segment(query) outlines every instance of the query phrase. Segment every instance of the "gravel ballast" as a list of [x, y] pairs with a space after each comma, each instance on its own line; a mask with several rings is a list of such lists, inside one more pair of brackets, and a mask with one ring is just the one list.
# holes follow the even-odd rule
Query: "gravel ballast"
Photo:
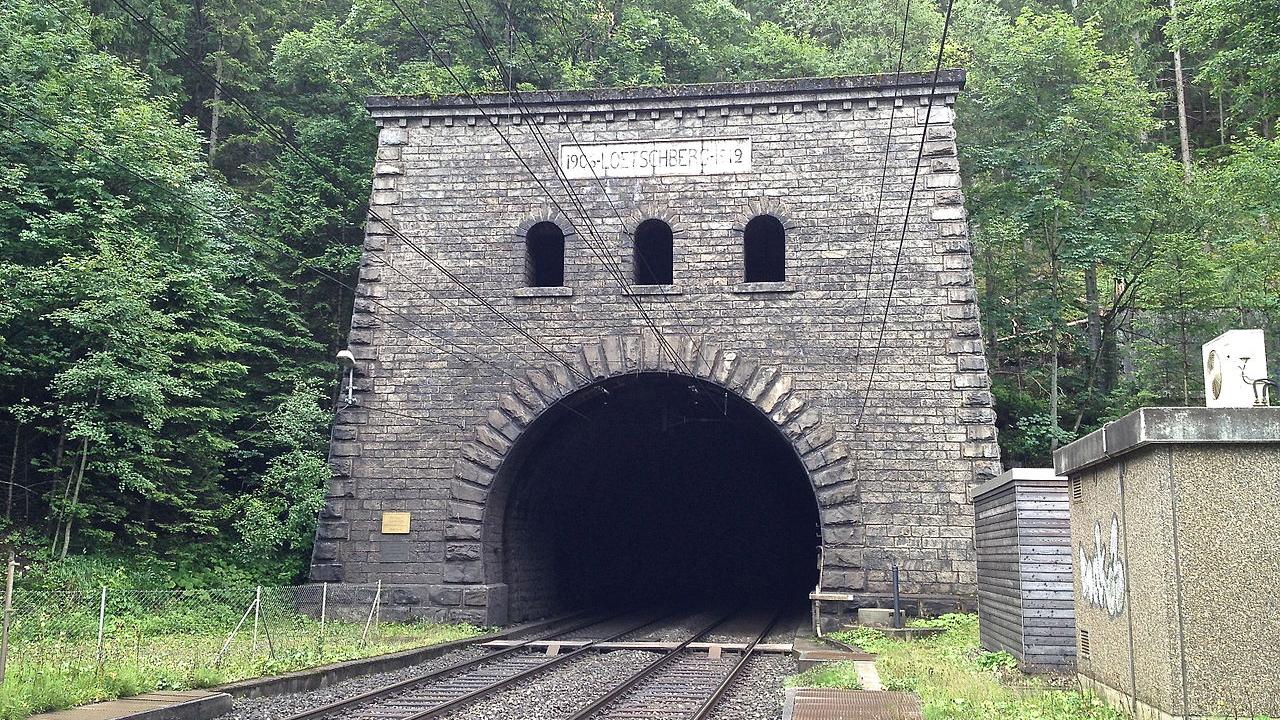
[[682, 641], [699, 632], [718, 619], [723, 617], [723, 613], [706, 612], [674, 618], [668, 618], [627, 636], [625, 640], [639, 641], [676, 642]]
[[777, 720], [781, 718], [785, 692], [783, 683], [787, 676], [798, 673], [798, 668], [792, 656], [768, 654], [752, 658], [743, 672], [725, 694], [710, 716], [711, 720]]
[[448, 720], [545, 720], [568, 716], [597, 698], [659, 656], [652, 653], [637, 651], [615, 651], [606, 653], [591, 653], [506, 690], [495, 696], [472, 704], [443, 716]]
[[461, 662], [483, 656], [494, 651], [475, 647], [468, 647], [456, 650], [423, 663], [387, 673], [378, 673], [351, 679], [334, 685], [309, 692], [262, 698], [235, 699], [232, 712], [220, 716], [220, 720], [280, 720], [300, 712], [337, 701]]

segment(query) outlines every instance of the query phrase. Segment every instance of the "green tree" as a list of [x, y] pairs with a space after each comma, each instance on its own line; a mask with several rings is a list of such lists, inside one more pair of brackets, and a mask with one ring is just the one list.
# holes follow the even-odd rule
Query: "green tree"
[[303, 571], [315, 529], [317, 516], [323, 505], [326, 487], [331, 475], [325, 453], [329, 415], [320, 402], [323, 396], [314, 387], [299, 385], [292, 394], [283, 400], [266, 419], [264, 443], [275, 451], [257, 489], [236, 501], [238, 519], [234, 522], [245, 548], [254, 553], [277, 557], [279, 566], [290, 567], [295, 575]]
[[1171, 30], [1174, 41], [1202, 58], [1195, 80], [1206, 84], [1217, 94], [1227, 97], [1234, 116], [1232, 126], [1259, 132], [1267, 139], [1275, 138], [1277, 120], [1280, 116], [1280, 1], [1247, 2], [1242, 0], [1182, 0], [1179, 15]]
[[[1143, 140], [1158, 124], [1152, 117], [1153, 95], [1142, 88], [1126, 59], [1102, 52], [1100, 31], [1089, 22], [1079, 24], [1065, 12], [1024, 10], [971, 76], [971, 91], [961, 110], [962, 161], [968, 172], [974, 236], [983, 277], [984, 317], [998, 382], [1009, 382], [1009, 372], [1019, 386], [1036, 385], [1045, 404], [1034, 436], [1046, 441], [1036, 453], [1023, 446], [1021, 456], [1045, 463], [1045, 452], [1098, 418], [1094, 400], [1110, 391], [1116, 380], [1107, 360], [1113, 353], [1114, 325], [1151, 263], [1154, 247], [1167, 230], [1167, 211], [1178, 190], [1167, 153]], [[1119, 280], [1126, 291], [1102, 295], [1099, 281]], [[1018, 420], [1006, 416], [1002, 421], [1013, 426]]]
[[[89, 35], [65, 29], [68, 15], [87, 25], [85, 10], [70, 2], [44, 3], [14, 0], [0, 22], [0, 108], [6, 142], [0, 152], [0, 277], [12, 291], [0, 318], [0, 397], [6, 406], [32, 409], [14, 418], [27, 426], [24, 453], [36, 479], [26, 478], [27, 522], [40, 522], [40, 507], [46, 508], [50, 546], [59, 557], [74, 548], [165, 550], [216, 533], [227, 512], [228, 491], [255, 486], [253, 445], [239, 436], [267, 413], [262, 401], [288, 394], [302, 372], [299, 360], [316, 354], [315, 342], [290, 336], [300, 327], [295, 309], [279, 295], [277, 280], [262, 277], [261, 245], [235, 207], [235, 198], [208, 172], [194, 127], [173, 120], [169, 106], [148, 97], [148, 80], [90, 42]], [[252, 367], [272, 382], [255, 381], [258, 397], [246, 399], [244, 381]], [[263, 317], [264, 295], [277, 317]]]

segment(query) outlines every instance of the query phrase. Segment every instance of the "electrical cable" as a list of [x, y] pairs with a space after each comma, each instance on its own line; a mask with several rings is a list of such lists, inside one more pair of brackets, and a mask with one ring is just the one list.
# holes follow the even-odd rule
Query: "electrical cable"
[[[558, 181], [585, 221], [590, 225], [590, 217], [585, 208], [585, 203], [560, 171], [558, 159], [538, 122], [533, 117], [521, 92], [516, 86], [512, 70], [501, 58], [469, 0], [457, 0], [458, 6], [462, 10], [468, 24], [510, 89], [509, 93], [515, 101], [520, 116], [524, 119], [540, 150], [551, 166]], [[621, 228], [625, 231], [626, 223], [592, 164], [588, 163], [588, 167], [605, 200]], [[688, 374], [688, 369], [674, 352], [642, 308], [638, 296], [627, 295], [670, 353], [674, 362]], [[625, 293], [628, 285], [622, 272], [620, 262], [605, 252], [605, 258], [596, 253]], [[692, 335], [688, 327], [679, 316], [675, 314], [674, 318], [687, 340], [693, 342]], [[571, 121], [565, 124], [574, 145], [580, 144]], [[646, 271], [653, 275], [653, 270], [645, 256], [637, 253], [636, 258], [643, 264]], [[664, 301], [670, 304], [670, 298], [665, 295], [658, 295]], [[604, 245], [604, 241], [597, 236], [597, 241]]]
[[859, 426], [866, 410], [871, 389], [874, 385], [874, 378], [877, 371], [884, 333], [893, 298], [893, 293], [902, 258], [902, 254], [909, 224], [911, 207], [917, 186], [930, 122], [933, 115], [933, 97], [936, 91], [955, 2], [951, 0], [948, 4], [941, 35], [938, 53], [929, 93], [924, 125], [922, 129], [904, 216], [886, 299], [884, 312], [881, 317], [867, 383], [854, 424], [855, 431]]
[[[898, 85], [903, 67], [908, 29], [911, 0], [905, 0], [904, 17], [898, 57], [894, 73], [893, 92], [888, 111], [889, 119], [878, 189], [874, 226], [870, 241], [870, 245], [863, 298], [869, 300], [882, 214], [884, 197], [893, 139], [893, 133], [899, 89]], [[863, 320], [857, 328], [857, 340], [855, 344], [854, 367], [858, 367], [861, 360], [867, 312], [863, 311]], [[864, 307], [870, 310], [870, 302], [864, 302]]]
[[[473, 93], [469, 90], [439, 53], [421, 28], [397, 0], [388, 0], [415, 32], [426, 47], [432, 58], [451, 78], [465, 97], [482, 116], [520, 163], [551, 202], [558, 212], [566, 218], [571, 217], [546, 186], [539, 174], [535, 172], [524, 157], [500, 128], [497, 120], [486, 112]], [[636, 301], [637, 309], [641, 311], [642, 319], [654, 331], [659, 342], [668, 353], [676, 366], [688, 372], [682, 361], [653, 322]], [[586, 235], [582, 235], [584, 241], [606, 268], [606, 272], [612, 273], [608, 259], [588, 239]], [[588, 232], [603, 245], [603, 239], [598, 236], [583, 208], [582, 213], [587, 225]], [[624, 292], [626, 288], [625, 279], [618, 275], [614, 278], [622, 284]]]
[[[457, 351], [437, 345], [405, 328], [388, 323], [387, 326], [403, 331], [435, 349], [453, 356], [465, 363], [476, 361], [489, 366], [514, 381], [520, 381], [501, 367], [482, 357], [467, 350], [410, 317], [382, 303], [375, 298], [366, 299], [391, 313], [407, 320], [442, 342], [452, 345]], [[155, 187], [162, 192], [219, 223], [225, 222], [226, 218], [219, 217], [207, 208], [199, 205], [178, 193], [178, 189], [163, 185], [132, 167], [114, 158], [101, 147], [93, 147], [94, 152], [125, 172]], [[78, 138], [68, 135], [50, 123], [20, 108], [0, 100], [0, 106], [37, 124], [71, 142], [79, 142]], [[355, 294], [356, 289], [335, 276], [318, 268], [313, 267], [309, 269]], [[8, 130], [32, 142], [40, 142], [11, 125]], [[62, 156], [63, 162], [71, 162], [70, 158]], [[52, 148], [45, 146], [46, 150], [57, 154]]]

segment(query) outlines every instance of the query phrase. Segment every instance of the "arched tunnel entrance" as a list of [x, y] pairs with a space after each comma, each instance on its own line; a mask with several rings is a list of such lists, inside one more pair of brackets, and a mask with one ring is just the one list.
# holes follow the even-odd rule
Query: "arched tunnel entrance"
[[508, 454], [499, 473], [498, 487], [506, 502], [491, 503], [488, 510], [489, 581], [507, 584], [509, 619], [516, 621], [588, 606], [670, 603], [689, 604], [802, 602], [817, 579], [818, 509], [809, 478], [792, 445], [769, 419], [752, 404], [718, 385], [683, 375], [653, 372], [612, 377], [566, 398], [533, 423]]

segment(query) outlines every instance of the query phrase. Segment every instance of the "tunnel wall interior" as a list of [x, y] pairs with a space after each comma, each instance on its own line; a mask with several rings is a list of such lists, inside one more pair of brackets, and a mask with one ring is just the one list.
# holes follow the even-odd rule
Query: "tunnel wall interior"
[[693, 378], [662, 374], [635, 374], [600, 385], [605, 389], [531, 430], [521, 442], [534, 445], [499, 476], [499, 482], [510, 483], [505, 504], [501, 534], [491, 540], [501, 546], [501, 564], [493, 569], [494, 580], [507, 584], [510, 620], [521, 620], [583, 607], [636, 604], [802, 604], [817, 582], [818, 508], [807, 473], [789, 442], [759, 410], [727, 390]]
[[[746, 585], [773, 589], [816, 585], [865, 605], [888, 604], [896, 565], [909, 606], [954, 607], [977, 592], [970, 485], [995, 477], [999, 463], [956, 146], [955, 101], [964, 84], [963, 70], [649, 88], [523, 93], [520, 104], [506, 95], [370, 98], [368, 107], [380, 130], [370, 203], [379, 220], [368, 222], [347, 346], [355, 357], [353, 400], [335, 418], [330, 449], [333, 476], [319, 520], [310, 571], [312, 581], [383, 587], [383, 616], [446, 618], [492, 624], [592, 601], [681, 590], [692, 598]], [[568, 218], [509, 150], [540, 159], [544, 140], [566, 154], [532, 165], [554, 178], [556, 161], [571, 157], [662, 159], [665, 170], [563, 176], [583, 202]], [[672, 232], [671, 282], [635, 285], [635, 234], [647, 221], [659, 221]], [[746, 229], [757, 217], [782, 230], [782, 273], [746, 277]], [[563, 231], [562, 276], [529, 278], [528, 235], [548, 222]], [[503, 317], [491, 313], [423, 256], [422, 249]], [[815, 524], [821, 528], [821, 571], [813, 579]]]

